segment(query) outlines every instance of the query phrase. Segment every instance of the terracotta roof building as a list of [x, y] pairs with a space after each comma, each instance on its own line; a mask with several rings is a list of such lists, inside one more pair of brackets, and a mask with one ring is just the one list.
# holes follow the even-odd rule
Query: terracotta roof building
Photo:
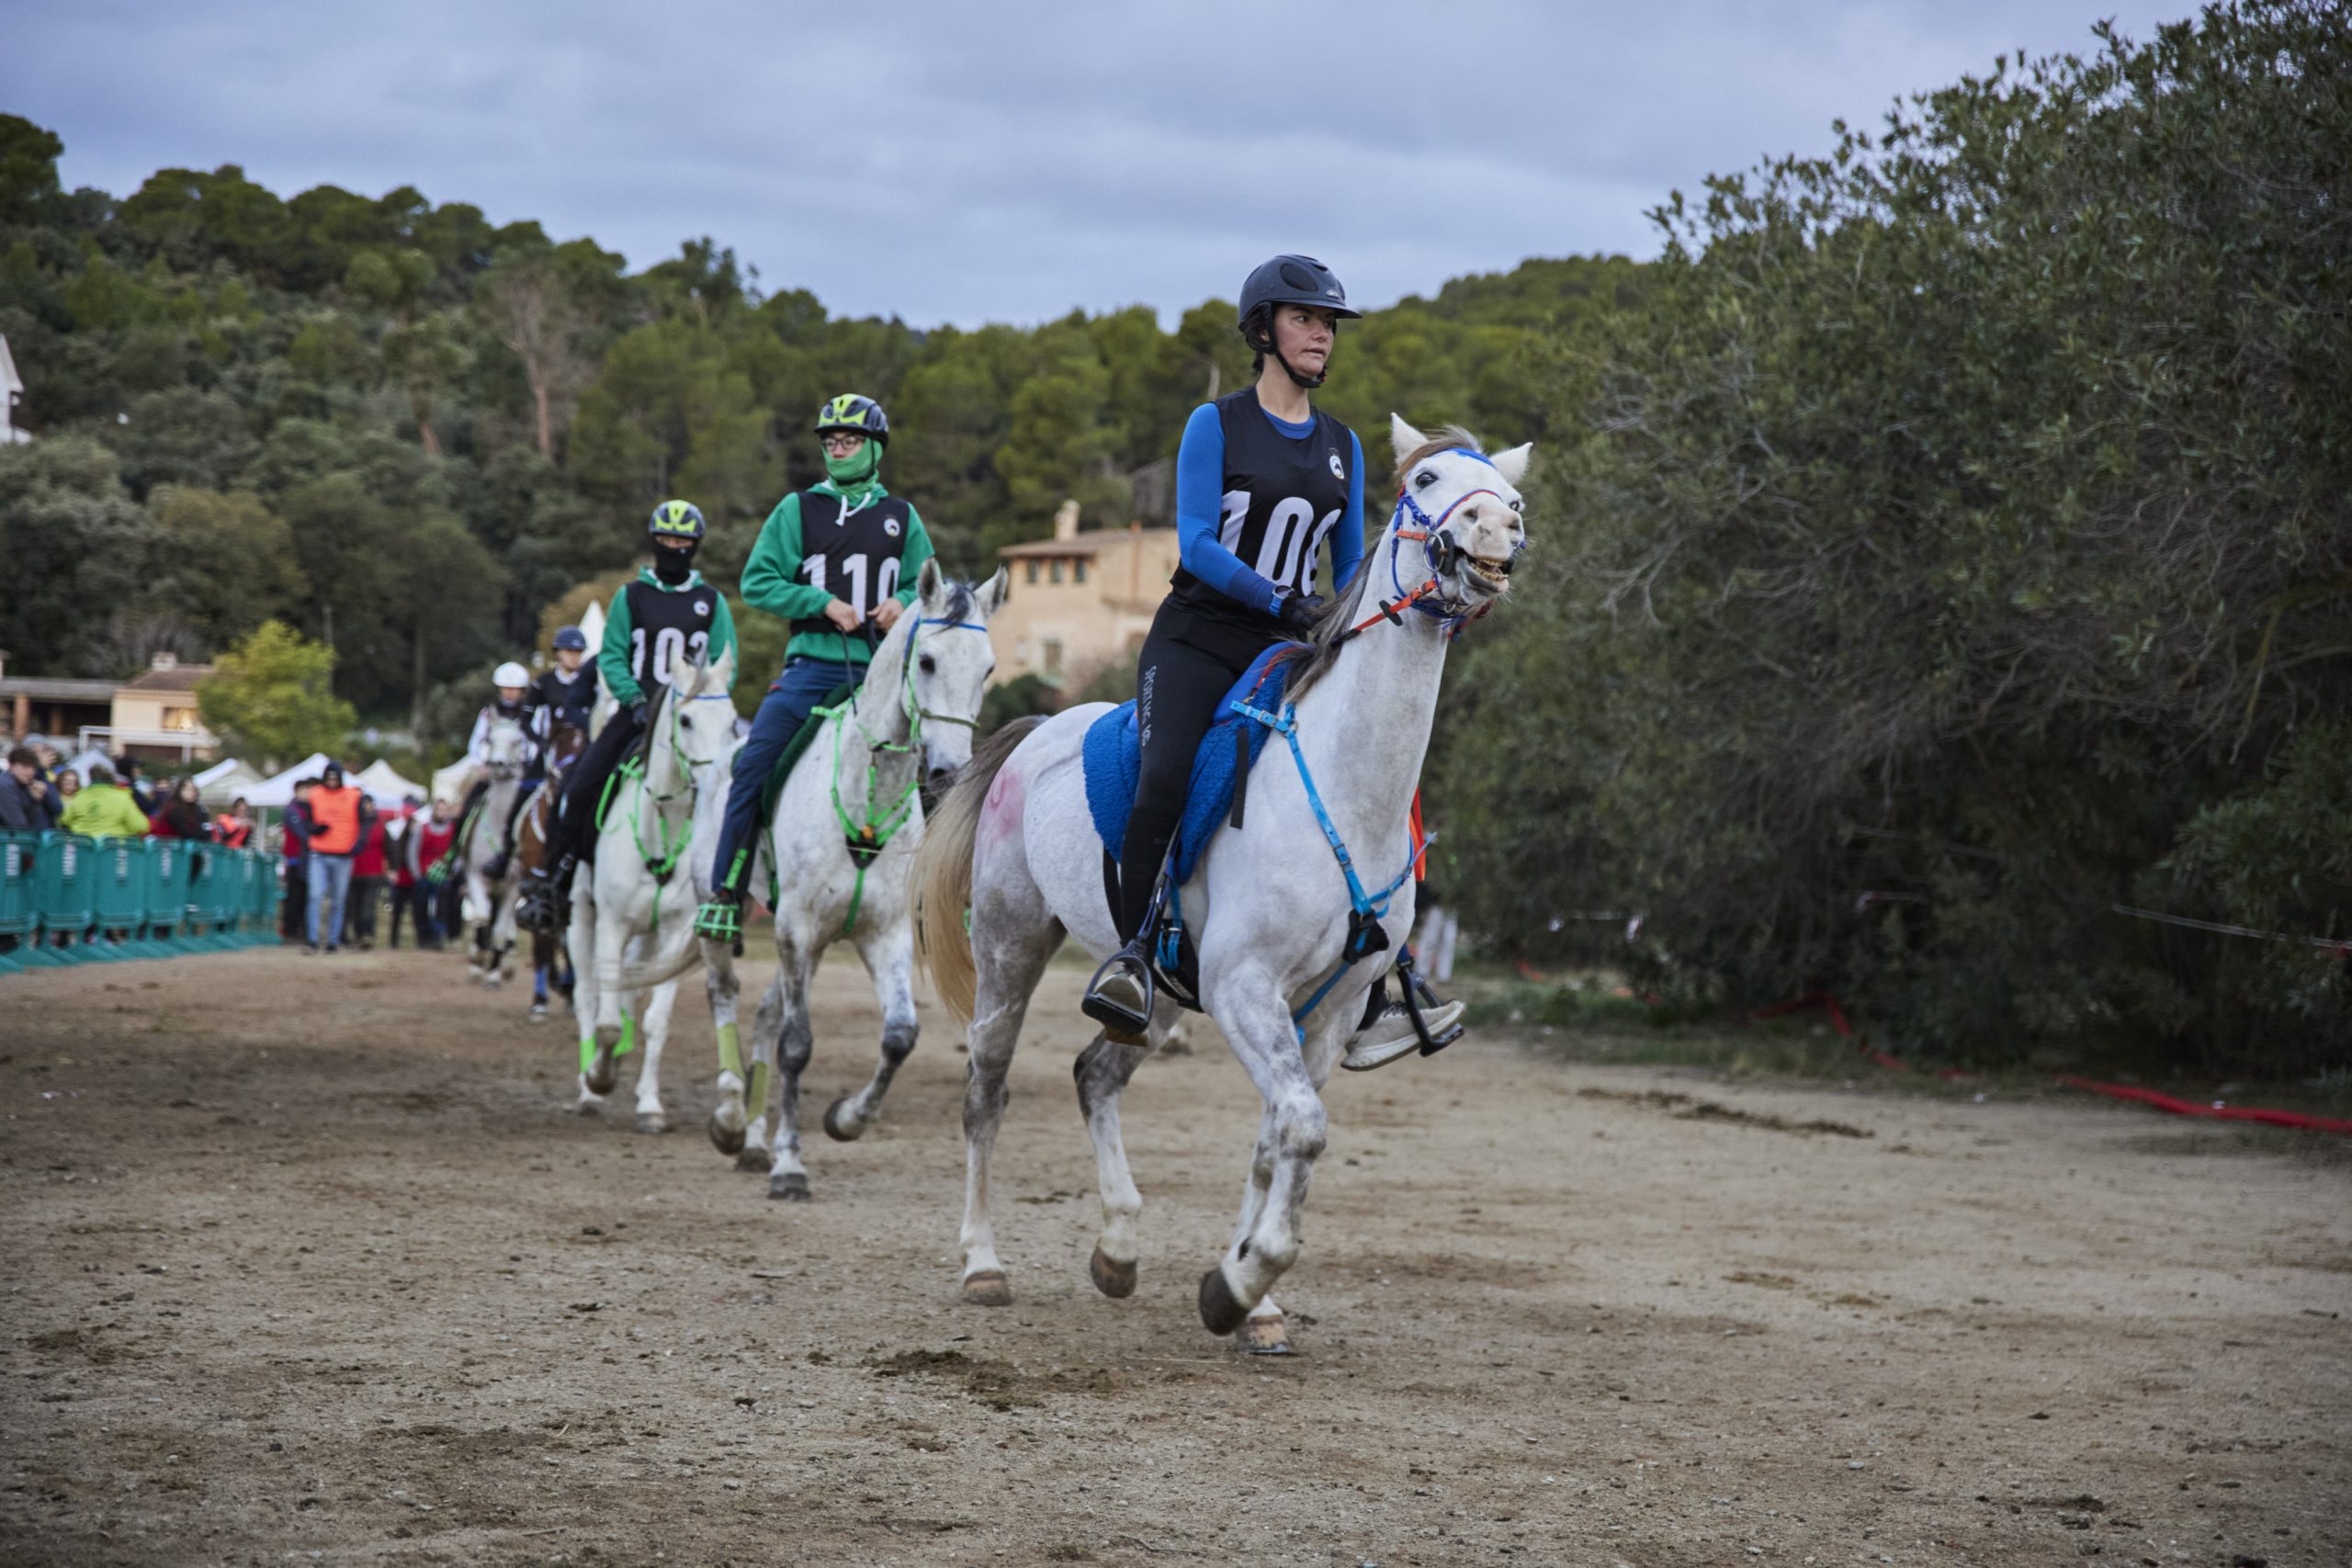
[[1034, 673], [1068, 691], [1075, 691], [1109, 662], [1136, 658], [1179, 561], [1179, 537], [1175, 529], [1147, 527], [1139, 523], [1117, 530], [1080, 530], [1077, 502], [1067, 501], [1056, 515], [1054, 537], [1001, 547], [998, 553], [1011, 573], [1011, 595], [989, 626], [1001, 682]]

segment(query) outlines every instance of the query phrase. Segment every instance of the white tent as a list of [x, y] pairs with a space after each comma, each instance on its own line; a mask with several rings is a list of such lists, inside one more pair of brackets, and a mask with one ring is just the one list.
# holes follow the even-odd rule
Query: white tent
[[93, 749], [63, 761], [62, 767], [72, 770], [82, 784], [90, 783], [93, 766], [103, 765], [112, 771], [115, 759], [101, 750]]
[[198, 791], [199, 800], [208, 805], [225, 805], [241, 795], [249, 796], [251, 791], [264, 782], [261, 774], [241, 760], [229, 759], [204, 770], [194, 776]]
[[317, 777], [333, 760], [322, 752], [315, 752], [302, 761], [266, 780], [245, 792], [249, 805], [256, 807], [283, 808], [292, 803], [294, 785], [305, 779]]
[[406, 779], [395, 772], [386, 761], [379, 759], [355, 776], [353, 782], [366, 790], [378, 807], [394, 807], [401, 805], [413, 796], [422, 799], [425, 796], [424, 787]]

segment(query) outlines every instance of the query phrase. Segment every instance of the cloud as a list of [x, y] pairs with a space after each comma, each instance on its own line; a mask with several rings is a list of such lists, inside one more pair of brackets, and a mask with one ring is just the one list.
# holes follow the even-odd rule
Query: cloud
[[[899, 3], [858, 8], [713, 0], [663, 6], [587, 0], [561, 7], [434, 0], [368, 10], [275, 0], [214, 9], [141, 0], [86, 0], [12, 26], [0, 99], [66, 139], [66, 180], [128, 194], [157, 167], [237, 164], [285, 195], [323, 182], [373, 194], [401, 185], [617, 248], [642, 267], [703, 233], [734, 247], [770, 288], [808, 287], [835, 310], [972, 324], [1148, 302], [1168, 314], [1234, 288], [1246, 268], [1274, 250], [1306, 249], [1338, 266], [1358, 301], [1374, 305], [1538, 254], [1656, 249], [1645, 212], [1668, 194], [1780, 152], [1825, 150], [1834, 118], [1869, 125], [1898, 96], [1990, 69], [1996, 54], [2091, 50], [2090, 23], [2116, 8], [2082, 0], [1994, 0], [1967, 8], [1894, 0], [1660, 0], [1655, 4], [1292, 5], [1278, 11], [1229, 0], [1160, 6]], [[2144, 1], [2123, 23], [2143, 35], [2160, 16]]]

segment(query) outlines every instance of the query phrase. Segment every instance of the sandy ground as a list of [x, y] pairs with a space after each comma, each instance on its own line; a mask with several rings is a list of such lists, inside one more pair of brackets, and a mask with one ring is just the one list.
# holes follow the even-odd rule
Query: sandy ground
[[[1495, 1036], [1331, 1087], [1332, 1129], [1284, 1300], [1300, 1355], [1242, 1359], [1197, 1326], [1192, 1295], [1231, 1222], [1257, 1102], [1221, 1045], [1146, 1065], [1128, 1098], [1127, 1136], [1148, 1209], [1141, 1291], [1113, 1303], [1089, 1286], [1092, 1166], [1069, 1082], [1078, 976], [1054, 970], [1034, 1014], [1001, 1150], [1000, 1238], [1020, 1300], [993, 1312], [957, 1300], [961, 1055], [936, 1011], [878, 1129], [857, 1145], [811, 1145], [815, 1203], [775, 1203], [703, 1140], [713, 1052], [698, 986], [681, 1003], [666, 1086], [683, 1131], [662, 1138], [568, 1114], [570, 1032], [467, 986], [458, 961], [404, 953], [315, 960], [267, 951], [0, 978], [1, 1479], [0, 1562], [45, 1562], [854, 1563], [2044, 1563], [2344, 1564], [2352, 1561], [2352, 1161], [2093, 1102], [1984, 1103], [1582, 1066]], [[863, 1079], [876, 1017], [854, 962], [823, 974], [814, 1100]]]

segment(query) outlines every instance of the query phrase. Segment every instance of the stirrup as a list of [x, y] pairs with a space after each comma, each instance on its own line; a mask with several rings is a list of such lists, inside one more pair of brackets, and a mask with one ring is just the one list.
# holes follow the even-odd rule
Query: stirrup
[[[1121, 949], [1102, 964], [1091, 977], [1080, 1007], [1083, 1013], [1120, 1043], [1136, 1043], [1148, 1032], [1153, 1009], [1155, 986], [1151, 968], [1139, 941]], [[1112, 993], [1112, 987], [1130, 993], [1136, 998], [1133, 1002]]]
[[697, 908], [694, 929], [697, 936], [715, 941], [740, 943], [741, 933], [741, 895], [733, 890], [721, 888]]
[[542, 934], [552, 932], [557, 927], [558, 901], [553, 879], [541, 873], [531, 872], [517, 895], [515, 906], [515, 924], [522, 929]]

